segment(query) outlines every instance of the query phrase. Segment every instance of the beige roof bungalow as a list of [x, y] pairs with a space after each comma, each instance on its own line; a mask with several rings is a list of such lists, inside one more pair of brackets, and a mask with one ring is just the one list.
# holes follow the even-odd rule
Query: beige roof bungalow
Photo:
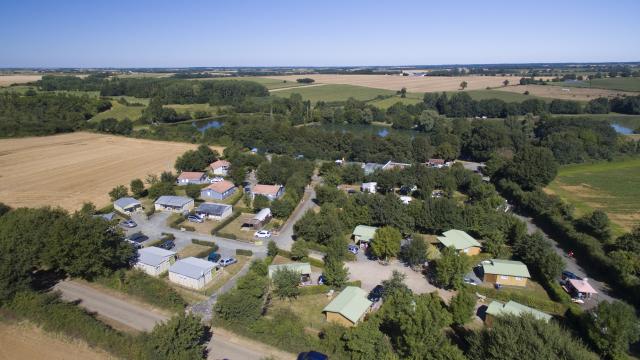
[[210, 164], [210, 168], [214, 175], [227, 176], [229, 168], [230, 168], [230, 162], [226, 160], [218, 160]]
[[326, 315], [326, 320], [330, 322], [334, 322], [344, 326], [354, 326], [364, 318], [371, 308], [372, 302], [367, 299], [367, 293], [361, 288], [352, 286], [348, 286], [321, 311]]
[[180, 174], [177, 179], [177, 185], [202, 184], [208, 182], [208, 178], [205, 172], [187, 172], [185, 171]]
[[513, 286], [518, 286], [523, 287], [527, 285], [527, 280], [531, 277], [527, 267], [525, 264], [519, 261], [504, 260], [498, 259], [490, 259], [492, 260], [483, 261], [482, 266], [484, 274], [483, 277], [483, 281], [495, 284]]
[[262, 195], [266, 197], [270, 200], [274, 200], [280, 198], [284, 193], [284, 186], [280, 185], [273, 185], [257, 184], [252, 188], [252, 193], [254, 197], [257, 195]]
[[464, 231], [454, 229], [444, 232], [442, 236], [438, 236], [437, 239], [444, 247], [454, 247], [458, 251], [467, 255], [471, 256], [479, 254], [481, 251], [481, 244], [476, 240]]

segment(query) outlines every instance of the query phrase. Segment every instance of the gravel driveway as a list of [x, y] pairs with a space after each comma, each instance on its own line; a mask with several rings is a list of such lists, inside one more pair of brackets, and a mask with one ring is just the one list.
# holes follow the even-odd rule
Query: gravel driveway
[[395, 259], [387, 265], [383, 265], [375, 261], [367, 259], [359, 255], [357, 261], [347, 262], [346, 265], [349, 270], [350, 280], [361, 280], [363, 290], [370, 291], [384, 280], [391, 278], [393, 271], [396, 270], [406, 275], [405, 283], [413, 292], [419, 294], [437, 291], [441, 298], [447, 303], [454, 294], [454, 292], [440, 289], [429, 283], [424, 275], [411, 269]]

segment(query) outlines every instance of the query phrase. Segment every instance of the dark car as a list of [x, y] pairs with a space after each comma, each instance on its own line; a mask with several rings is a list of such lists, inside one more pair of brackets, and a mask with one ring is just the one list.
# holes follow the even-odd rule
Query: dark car
[[575, 274], [569, 271], [566, 270], [562, 272], [562, 280], [572, 280], [570, 279], [577, 280], [581, 280], [581, 278]]
[[207, 260], [211, 262], [218, 263], [221, 258], [221, 255], [215, 252], [213, 252], [208, 255]]
[[147, 236], [140, 232], [133, 234], [126, 239], [129, 241], [135, 243], [141, 243], [149, 239], [148, 236]]
[[304, 352], [299, 354], [297, 358], [299, 360], [328, 360], [329, 358], [328, 356], [322, 353], [314, 351], [310, 351], [308, 352]]
[[384, 289], [385, 288], [381, 285], [377, 285], [369, 294], [367, 298], [374, 303], [379, 301], [382, 297]]
[[170, 240], [168, 240], [164, 242], [158, 247], [168, 250], [174, 249], [175, 245], [174, 241]]

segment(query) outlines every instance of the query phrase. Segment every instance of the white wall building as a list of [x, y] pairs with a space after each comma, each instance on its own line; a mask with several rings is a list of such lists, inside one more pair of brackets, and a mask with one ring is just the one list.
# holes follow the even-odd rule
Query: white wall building
[[205, 260], [193, 257], [189, 257], [177, 261], [169, 268], [169, 280], [172, 282], [184, 287], [198, 290], [204, 288], [207, 284], [213, 280], [213, 272], [216, 267], [216, 264]]
[[377, 189], [377, 182], [366, 182], [361, 184], [361, 191], [367, 193], [365, 192], [372, 193], [376, 193]]
[[176, 252], [171, 251], [156, 247], [148, 247], [138, 250], [138, 259], [134, 267], [152, 276], [158, 276], [169, 270], [170, 266], [175, 262]]

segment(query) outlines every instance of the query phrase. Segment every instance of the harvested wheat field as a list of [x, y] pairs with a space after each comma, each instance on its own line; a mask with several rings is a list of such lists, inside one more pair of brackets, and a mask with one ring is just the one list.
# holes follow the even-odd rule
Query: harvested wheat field
[[46, 333], [40, 329], [30, 324], [26, 323], [11, 325], [2, 323], [0, 326], [0, 360], [29, 359], [68, 360], [93, 360], [112, 359], [113, 357], [103, 351], [90, 348], [86, 343], [62, 337], [58, 335]]
[[604, 97], [611, 98], [619, 96], [635, 96], [639, 93], [621, 91], [590, 88], [567, 87], [548, 85], [518, 85], [514, 86], [502, 87], [495, 90], [519, 93], [524, 93], [525, 91], [529, 91], [530, 95], [542, 97], [570, 100], [583, 101], [588, 101], [600, 97]]
[[0, 140], [0, 201], [15, 207], [23, 206], [32, 207], [50, 205], [72, 210], [78, 209], [85, 201], [91, 201], [99, 207], [107, 205], [109, 201], [108, 192], [114, 187], [120, 184], [128, 185], [133, 178], [144, 179], [147, 174], [153, 173], [157, 174], [166, 170], [172, 170], [176, 158], [187, 150], [196, 148], [192, 144], [143, 140], [130, 138], [80, 132], [76, 133], [51, 136]]
[[40, 80], [42, 77], [42, 75], [32, 74], [23, 74], [1, 75], [0, 73], [0, 86], [9, 86], [13, 84], [20, 84]]
[[310, 74], [308, 75], [297, 75], [275, 76], [267, 77], [273, 79], [284, 80], [295, 83], [296, 79], [303, 77], [314, 79], [316, 83], [325, 84], [344, 84], [391, 90], [400, 90], [403, 86], [410, 92], [427, 92], [454, 91], [459, 90], [460, 82], [467, 81], [467, 90], [480, 90], [489, 87], [499, 87], [503, 86], [503, 81], [508, 79], [511, 84], [519, 83], [520, 76], [475, 76], [441, 77], [437, 76], [427, 77], [388, 75], [342, 75], [320, 74]]

